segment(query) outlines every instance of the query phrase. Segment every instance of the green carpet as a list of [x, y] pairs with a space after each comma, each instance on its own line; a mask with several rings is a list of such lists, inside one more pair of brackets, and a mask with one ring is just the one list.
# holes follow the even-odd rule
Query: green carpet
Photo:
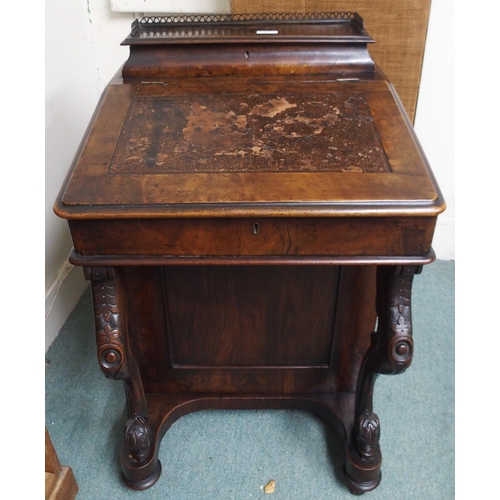
[[[86, 291], [47, 354], [46, 383], [46, 424], [61, 463], [71, 467], [79, 487], [78, 499], [113, 499], [226, 500], [252, 499], [287, 500], [325, 500], [354, 498], [342, 482], [343, 453], [340, 440], [330, 426], [314, 415], [303, 411], [281, 410], [233, 411], [202, 411], [182, 417], [168, 431], [159, 449], [163, 471], [159, 481], [147, 491], [131, 491], [123, 485], [120, 478], [119, 454], [125, 420], [125, 396], [122, 383], [106, 379], [98, 367], [95, 351], [94, 328], [90, 292]], [[450, 261], [439, 261], [425, 267], [423, 273], [415, 278], [413, 290], [413, 320], [415, 351], [412, 366], [400, 376], [380, 376], [375, 386], [374, 409], [381, 421], [382, 481], [378, 488], [363, 497], [372, 500], [442, 500], [455, 498], [454, 447], [454, 286], [455, 264]], [[267, 495], [262, 487], [272, 479], [276, 481], [275, 492]]]

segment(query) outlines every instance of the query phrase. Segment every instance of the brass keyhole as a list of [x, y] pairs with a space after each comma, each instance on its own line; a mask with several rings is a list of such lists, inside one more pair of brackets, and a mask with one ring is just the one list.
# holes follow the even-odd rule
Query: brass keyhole
[[260, 231], [260, 227], [259, 223], [254, 223], [253, 226], [253, 233], [254, 235], [258, 235]]

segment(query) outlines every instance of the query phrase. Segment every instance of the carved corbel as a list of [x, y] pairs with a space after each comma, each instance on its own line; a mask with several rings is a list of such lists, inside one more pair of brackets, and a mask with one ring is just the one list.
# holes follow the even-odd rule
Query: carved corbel
[[387, 291], [386, 320], [381, 322], [382, 331], [380, 333], [385, 351], [382, 364], [379, 371], [383, 374], [398, 374], [403, 372], [410, 366], [413, 355], [412, 321], [411, 310], [411, 293], [414, 274], [421, 272], [421, 266], [397, 266], [389, 277]]
[[382, 266], [378, 268], [377, 281], [377, 303], [378, 325], [373, 335], [372, 345], [366, 355], [360, 370], [356, 399], [355, 419], [353, 430], [353, 442], [360, 457], [364, 460], [372, 459], [378, 446], [378, 439], [380, 432], [380, 424], [377, 417], [372, 411], [373, 388], [378, 374], [398, 374], [404, 372], [411, 364], [413, 353], [412, 322], [411, 311], [411, 289], [414, 275], [421, 272], [421, 266], [398, 266], [390, 267]]
[[97, 348], [97, 354], [100, 367], [106, 377], [116, 379], [125, 379], [129, 377], [127, 355], [122, 328], [122, 313], [118, 302], [117, 281], [114, 267], [93, 267], [84, 269], [85, 274], [92, 284], [92, 290]]
[[95, 323], [98, 361], [101, 369], [106, 377], [124, 381], [127, 398], [129, 418], [125, 426], [125, 446], [134, 462], [141, 463], [146, 462], [152, 448], [152, 431], [148, 418], [147, 406], [138, 367], [129, 349], [125, 314], [121, 300], [119, 278], [114, 267], [85, 267], [84, 271], [85, 277], [91, 281]]

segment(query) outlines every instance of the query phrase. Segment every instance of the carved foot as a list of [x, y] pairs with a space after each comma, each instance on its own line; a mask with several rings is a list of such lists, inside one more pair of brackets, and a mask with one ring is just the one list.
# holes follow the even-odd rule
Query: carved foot
[[354, 489], [350, 488], [349, 489], [350, 493], [354, 495], [358, 495], [359, 496], [365, 493], [364, 491], [358, 491]]
[[378, 486], [381, 480], [381, 473], [379, 472], [378, 476], [371, 480], [367, 481], [358, 481], [349, 476], [349, 475], [344, 467], [344, 478], [351, 494], [356, 495], [361, 495], [374, 489]]
[[358, 417], [354, 427], [354, 440], [355, 446], [362, 459], [369, 460], [376, 456], [380, 433], [380, 424], [377, 414], [368, 411], [361, 413]]
[[130, 452], [131, 458], [140, 464], [144, 462], [147, 457], [147, 455], [151, 448], [151, 429], [147, 417], [137, 416], [128, 420], [125, 429], [125, 446]]
[[135, 416], [128, 420], [125, 427], [125, 435], [124, 446], [122, 456], [122, 478], [125, 484], [130, 488], [138, 490], [146, 489], [155, 484], [161, 474], [161, 465], [155, 452], [155, 445], [156, 436], [153, 431], [147, 417], [141, 416]]
[[380, 468], [381, 464], [381, 456], [379, 444], [380, 430], [380, 423], [377, 415], [369, 411], [365, 411], [359, 415], [354, 424], [352, 435], [352, 439], [348, 446], [348, 454], [344, 469], [344, 478], [349, 489], [352, 494], [359, 495], [376, 488], [380, 482], [381, 478]]
[[144, 490], [149, 488], [155, 484], [159, 479], [162, 470], [160, 461], [157, 459], [152, 461], [145, 467], [139, 470], [129, 469], [122, 465], [122, 479], [125, 485], [130, 488], [136, 490]]

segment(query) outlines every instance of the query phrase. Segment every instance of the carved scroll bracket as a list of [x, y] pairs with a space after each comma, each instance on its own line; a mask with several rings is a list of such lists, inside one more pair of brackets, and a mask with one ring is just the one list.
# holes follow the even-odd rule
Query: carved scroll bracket
[[358, 381], [356, 408], [355, 412], [356, 418], [353, 429], [353, 442], [360, 457], [364, 460], [371, 460], [380, 457], [378, 442], [380, 431], [380, 424], [376, 415], [372, 412], [374, 383], [379, 374], [398, 374], [403, 372], [410, 366], [413, 355], [412, 321], [411, 310], [411, 289], [414, 275], [421, 272], [422, 266], [398, 266], [392, 267], [382, 266], [378, 268], [377, 281], [377, 303], [378, 325], [373, 335], [372, 344], [362, 364]]
[[422, 268], [421, 266], [399, 266], [394, 269], [393, 274], [389, 277], [387, 294], [387, 320], [380, 325], [386, 330], [380, 333], [385, 337], [385, 354], [383, 363], [379, 373], [388, 374], [398, 374], [403, 372], [410, 366], [413, 355], [412, 321], [411, 310], [411, 296], [412, 284], [414, 275], [420, 273]]
[[122, 319], [122, 312], [119, 305], [117, 292], [118, 284], [114, 268], [110, 267], [84, 267], [85, 277], [92, 281], [92, 289], [98, 358], [101, 369], [107, 378], [122, 379], [128, 378], [129, 374], [126, 351], [121, 325]]
[[85, 277], [91, 281], [92, 287], [98, 359], [101, 369], [107, 377], [124, 381], [127, 398], [129, 417], [125, 426], [124, 443], [126, 454], [137, 468], [148, 462], [152, 452], [154, 437], [148, 417], [148, 411], [138, 366], [129, 349], [127, 333], [127, 325], [120, 287], [120, 273], [113, 267], [85, 267], [84, 271]]

